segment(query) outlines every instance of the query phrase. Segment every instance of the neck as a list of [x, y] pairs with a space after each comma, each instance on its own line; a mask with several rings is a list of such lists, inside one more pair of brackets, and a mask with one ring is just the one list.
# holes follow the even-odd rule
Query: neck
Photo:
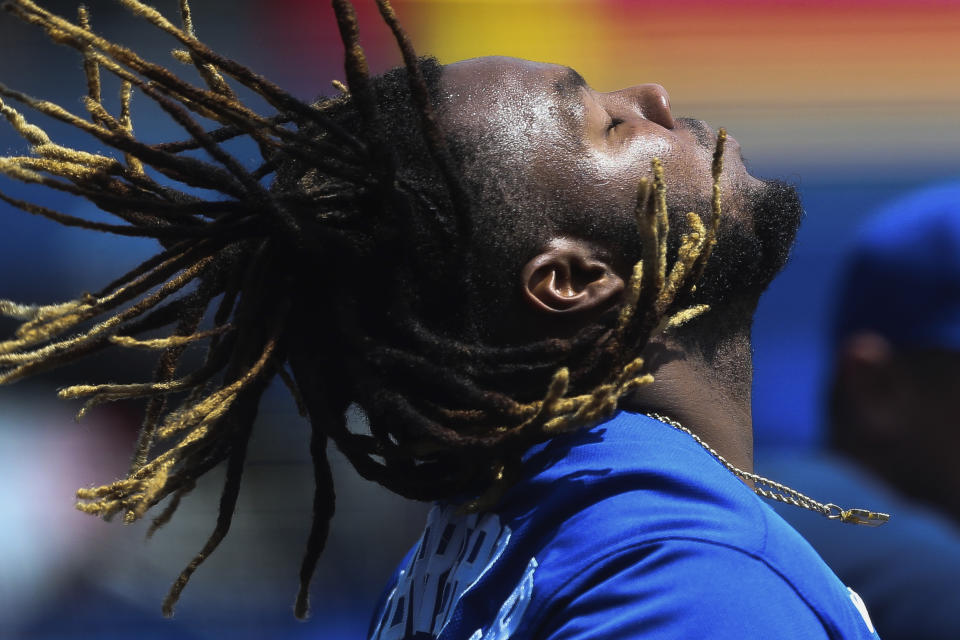
[[677, 421], [697, 435], [735, 466], [751, 473], [753, 469], [753, 440], [751, 406], [752, 360], [748, 328], [727, 337], [720, 343], [711, 347], [711, 358], [704, 358], [701, 349], [684, 346], [671, 339], [649, 344], [643, 355], [655, 379], [653, 383], [641, 388], [622, 403], [623, 409], [643, 413], [660, 413]]

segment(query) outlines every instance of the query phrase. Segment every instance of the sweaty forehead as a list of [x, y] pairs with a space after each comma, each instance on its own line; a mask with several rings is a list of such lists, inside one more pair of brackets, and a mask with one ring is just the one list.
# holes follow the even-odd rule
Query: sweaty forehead
[[485, 138], [496, 137], [507, 143], [521, 146], [566, 144], [578, 138], [583, 118], [583, 98], [586, 84], [580, 74], [568, 67], [503, 57], [490, 57], [466, 60], [444, 67], [442, 83], [445, 100], [444, 118], [447, 125], [458, 131], [473, 131]]

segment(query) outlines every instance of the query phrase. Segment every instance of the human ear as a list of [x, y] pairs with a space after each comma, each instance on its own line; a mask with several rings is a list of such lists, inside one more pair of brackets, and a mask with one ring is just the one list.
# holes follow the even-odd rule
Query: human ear
[[912, 421], [903, 419], [902, 412], [905, 387], [903, 377], [896, 367], [893, 347], [886, 338], [876, 333], [864, 331], [855, 334], [847, 338], [838, 353], [837, 372], [846, 394], [850, 408], [863, 428], [869, 430], [871, 437], [887, 440], [898, 436], [904, 427], [912, 427]]
[[602, 311], [611, 306], [618, 300], [624, 289], [624, 281], [613, 269], [607, 261], [599, 257], [596, 250], [584, 241], [568, 238], [559, 238], [551, 241], [544, 250], [529, 261], [522, 270], [521, 274], [525, 297], [535, 310], [555, 316], [572, 317]]

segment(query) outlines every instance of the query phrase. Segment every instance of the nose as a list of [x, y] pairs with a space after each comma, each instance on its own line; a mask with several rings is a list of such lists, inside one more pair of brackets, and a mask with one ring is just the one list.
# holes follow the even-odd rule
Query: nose
[[643, 116], [647, 119], [669, 129], [674, 129], [675, 123], [670, 108], [670, 101], [668, 93], [663, 86], [655, 83], [640, 85], [624, 90], [638, 106]]

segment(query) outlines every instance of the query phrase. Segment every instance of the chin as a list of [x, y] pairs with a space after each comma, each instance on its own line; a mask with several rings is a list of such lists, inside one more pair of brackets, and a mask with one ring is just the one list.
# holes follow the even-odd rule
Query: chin
[[747, 194], [747, 201], [753, 216], [754, 233], [760, 245], [761, 253], [759, 264], [759, 279], [765, 279], [764, 288], [785, 265], [788, 259], [805, 212], [797, 190], [794, 186], [779, 180], [761, 181], [761, 186]]
[[715, 308], [734, 305], [739, 306], [755, 304], [762, 293], [787, 262], [804, 212], [799, 196], [795, 188], [785, 182], [773, 180], [758, 180], [744, 191], [745, 216], [728, 215], [722, 218], [715, 246], [695, 296], [695, 303], [708, 304]]

